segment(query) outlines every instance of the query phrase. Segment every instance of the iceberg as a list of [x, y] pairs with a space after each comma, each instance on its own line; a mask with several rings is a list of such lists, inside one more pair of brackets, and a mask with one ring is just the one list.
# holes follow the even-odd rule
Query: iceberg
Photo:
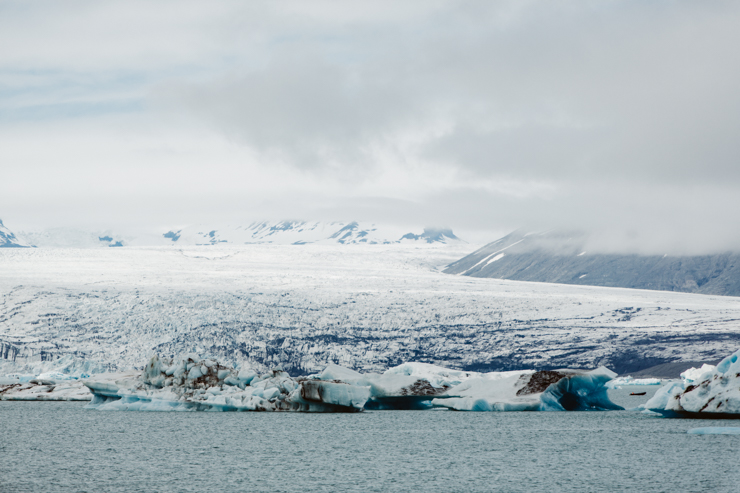
[[340, 381], [353, 386], [357, 386], [369, 389], [369, 398], [365, 405], [365, 409], [372, 410], [421, 410], [433, 408], [431, 402], [434, 397], [446, 391], [453, 386], [470, 377], [476, 373], [453, 370], [429, 364], [419, 363], [404, 363], [381, 374], [375, 373], [369, 373], [363, 374], [331, 363], [319, 374], [314, 377], [322, 381]]
[[75, 380], [65, 380], [57, 382], [56, 381], [34, 378], [29, 381], [23, 382], [19, 379], [14, 382], [10, 379], [0, 381], [0, 400], [17, 401], [91, 401], [92, 395], [88, 388], [84, 386], [82, 382]]
[[703, 427], [701, 428], [694, 428], [687, 431], [688, 434], [705, 435], [740, 435], [740, 427]]
[[597, 410], [623, 410], [609, 399], [605, 384], [614, 378], [617, 374], [603, 367], [590, 371], [579, 370], [531, 371], [488, 373], [468, 380], [450, 389], [432, 401], [433, 406], [462, 411], [574, 411]]
[[101, 410], [179, 411], [255, 411], [342, 412], [355, 412], [365, 410], [420, 410], [438, 408], [473, 411], [576, 410], [604, 410], [623, 409], [609, 401], [604, 384], [617, 375], [605, 368], [589, 371], [579, 370], [535, 371], [529, 370], [483, 373], [460, 371], [423, 363], [405, 363], [381, 373], [362, 373], [331, 363], [320, 374], [294, 378], [278, 368], [261, 375], [249, 368], [236, 369], [208, 359], [200, 360], [192, 355], [175, 361], [153, 356], [144, 370], [96, 375], [84, 381], [94, 397], [88, 407]]
[[294, 379], [278, 368], [261, 375], [248, 369], [237, 370], [220, 364], [212, 360], [197, 360], [192, 357], [176, 360], [166, 360], [154, 355], [142, 372], [133, 371], [124, 373], [97, 375], [84, 381], [94, 396], [88, 408], [103, 410], [174, 411], [286, 411], [309, 412], [353, 412], [362, 411], [369, 396], [369, 388], [337, 381], [325, 381], [306, 379]]
[[641, 386], [661, 385], [662, 380], [658, 378], [652, 378], [636, 379], [630, 376], [626, 376], [613, 379], [605, 385], [609, 389], [616, 389], [626, 385]]
[[700, 370], [693, 368], [682, 373], [683, 381], [679, 382], [673, 382], [659, 389], [653, 397], [641, 407], [648, 413], [653, 413], [667, 417], [712, 418], [740, 418], [740, 350], [723, 359], [715, 368], [705, 364]]
[[710, 374], [716, 370], [716, 366], [713, 365], [703, 364], [701, 368], [697, 368], [693, 367], [686, 370], [680, 374], [682, 380], [688, 383], [692, 383], [695, 381], [703, 381], [706, 375]]

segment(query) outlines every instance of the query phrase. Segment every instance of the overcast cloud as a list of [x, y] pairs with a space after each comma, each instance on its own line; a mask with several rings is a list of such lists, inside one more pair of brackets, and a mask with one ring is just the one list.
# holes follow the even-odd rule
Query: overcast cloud
[[173, 224], [291, 218], [387, 221], [488, 231], [561, 227], [605, 230], [620, 249], [700, 253], [740, 247], [740, 34], [740, 5], [736, 2], [643, 1], [563, 2], [518, 0], [510, 2], [304, 2], [12, 2], [0, 2], [0, 218], [19, 229], [62, 225], [116, 228], [163, 228]]

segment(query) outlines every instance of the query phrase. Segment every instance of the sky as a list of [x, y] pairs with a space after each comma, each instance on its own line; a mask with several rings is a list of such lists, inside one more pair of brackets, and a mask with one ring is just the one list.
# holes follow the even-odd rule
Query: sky
[[707, 253], [740, 246], [740, 3], [727, 1], [367, 1], [37, 1], [0, 1], [0, 218], [15, 231], [61, 226], [115, 229], [168, 229], [179, 225], [290, 219], [376, 221], [493, 233], [517, 229], [567, 228], [600, 231], [605, 245], [625, 251]]

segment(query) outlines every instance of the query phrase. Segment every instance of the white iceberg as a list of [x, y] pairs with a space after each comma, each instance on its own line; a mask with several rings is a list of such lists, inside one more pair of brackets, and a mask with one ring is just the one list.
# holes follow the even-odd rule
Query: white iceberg
[[464, 372], [422, 363], [404, 363], [381, 374], [375, 373], [368, 373], [364, 374], [333, 364], [328, 365], [324, 370], [313, 378], [324, 381], [340, 382], [369, 389], [369, 398], [365, 405], [365, 409], [372, 410], [418, 410], [429, 409], [433, 407], [431, 402], [434, 397], [445, 392], [455, 385], [478, 374], [474, 372]]
[[683, 372], [684, 381], [671, 383], [658, 390], [654, 396], [642, 406], [647, 412], [669, 417], [740, 417], [740, 350], [722, 360], [715, 368], [704, 368], [711, 365], [706, 365], [698, 371]]
[[630, 376], [616, 378], [606, 383], [605, 386], [609, 389], [616, 389], [622, 386], [630, 385], [637, 386], [643, 386], [660, 385], [662, 382], [662, 380], [658, 378], [650, 378], [636, 379]]
[[716, 366], [713, 365], [703, 364], [701, 368], [697, 368], [693, 367], [686, 370], [680, 374], [680, 376], [684, 382], [691, 384], [695, 381], [702, 381], [705, 379], [705, 375], [708, 375], [716, 370]]

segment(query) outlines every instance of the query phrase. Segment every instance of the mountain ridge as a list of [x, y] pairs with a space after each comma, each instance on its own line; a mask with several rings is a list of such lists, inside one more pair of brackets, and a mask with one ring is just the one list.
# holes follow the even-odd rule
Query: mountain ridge
[[345, 245], [364, 244], [373, 245], [403, 243], [436, 244], [465, 243], [448, 228], [424, 228], [420, 234], [417, 228], [412, 228], [354, 221], [308, 221], [286, 220], [282, 221], [257, 221], [241, 225], [229, 225], [199, 224], [168, 229], [157, 232], [126, 234], [117, 234], [110, 230], [98, 231], [87, 231], [70, 228], [55, 228], [25, 234], [36, 246], [62, 248], [86, 248], [140, 246], [202, 246], [258, 244], [297, 245], [313, 244], [326, 245]]
[[444, 273], [474, 277], [524, 281], [654, 290], [732, 296], [740, 296], [740, 253], [730, 252], [717, 254], [688, 256], [603, 253], [589, 253], [586, 248], [586, 235], [582, 233], [555, 231], [534, 234], [515, 231], [450, 264], [444, 269]]
[[2, 220], [0, 220], [0, 248], [29, 248], [33, 246], [17, 236], [11, 231], [3, 224]]

